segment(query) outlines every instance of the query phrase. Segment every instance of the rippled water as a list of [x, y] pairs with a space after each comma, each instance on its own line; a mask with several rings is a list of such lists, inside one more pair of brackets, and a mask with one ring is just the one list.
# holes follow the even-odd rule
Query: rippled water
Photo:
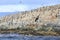
[[25, 35], [13, 34], [0, 34], [0, 40], [60, 40], [60, 36], [25, 36], [27, 35], [23, 36]]

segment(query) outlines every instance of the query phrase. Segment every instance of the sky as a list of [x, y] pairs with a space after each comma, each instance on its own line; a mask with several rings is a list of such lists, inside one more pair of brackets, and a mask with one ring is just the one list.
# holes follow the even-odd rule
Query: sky
[[14, 13], [12, 12], [17, 12], [29, 10], [40, 7], [44, 6], [48, 6], [53, 5], [60, 4], [60, 0], [0, 0], [0, 17], [3, 16], [10, 14]]

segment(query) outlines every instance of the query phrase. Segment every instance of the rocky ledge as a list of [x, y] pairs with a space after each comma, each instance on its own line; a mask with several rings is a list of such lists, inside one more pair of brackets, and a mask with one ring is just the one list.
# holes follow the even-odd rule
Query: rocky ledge
[[22, 34], [35, 35], [60, 35], [60, 5], [55, 5], [53, 6], [48, 6], [42, 7], [35, 9], [34, 9], [30, 11], [19, 12], [16, 14], [14, 14], [6, 16], [0, 18], [0, 33], [17, 33]]

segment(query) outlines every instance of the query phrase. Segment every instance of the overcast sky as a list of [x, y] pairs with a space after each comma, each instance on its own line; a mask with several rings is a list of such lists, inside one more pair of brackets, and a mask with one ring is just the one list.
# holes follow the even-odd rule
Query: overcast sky
[[[15, 12], [22, 11], [29, 10], [43, 6], [53, 5], [60, 4], [60, 0], [0, 0], [0, 16], [6, 15], [11, 13], [11, 12]], [[10, 13], [6, 13], [6, 12], [10, 12]], [[3, 13], [2, 14], [2, 12], [3, 12]]]

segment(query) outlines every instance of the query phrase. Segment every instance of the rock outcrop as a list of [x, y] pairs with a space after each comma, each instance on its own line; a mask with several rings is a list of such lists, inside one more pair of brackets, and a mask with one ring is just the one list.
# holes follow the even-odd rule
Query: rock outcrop
[[[37, 31], [42, 31], [49, 32], [54, 32], [55, 34], [55, 31], [58, 36], [60, 33], [60, 5], [55, 5], [53, 6], [47, 6], [35, 9], [34, 9], [30, 11], [19, 12], [16, 14], [5, 16], [1, 18], [0, 19], [0, 29], [17, 29], [17, 28], [22, 30], [26, 29], [24, 30], [29, 29]], [[57, 34], [57, 32], [58, 32], [58, 33]], [[53, 34], [54, 33], [52, 33], [52, 34]]]

